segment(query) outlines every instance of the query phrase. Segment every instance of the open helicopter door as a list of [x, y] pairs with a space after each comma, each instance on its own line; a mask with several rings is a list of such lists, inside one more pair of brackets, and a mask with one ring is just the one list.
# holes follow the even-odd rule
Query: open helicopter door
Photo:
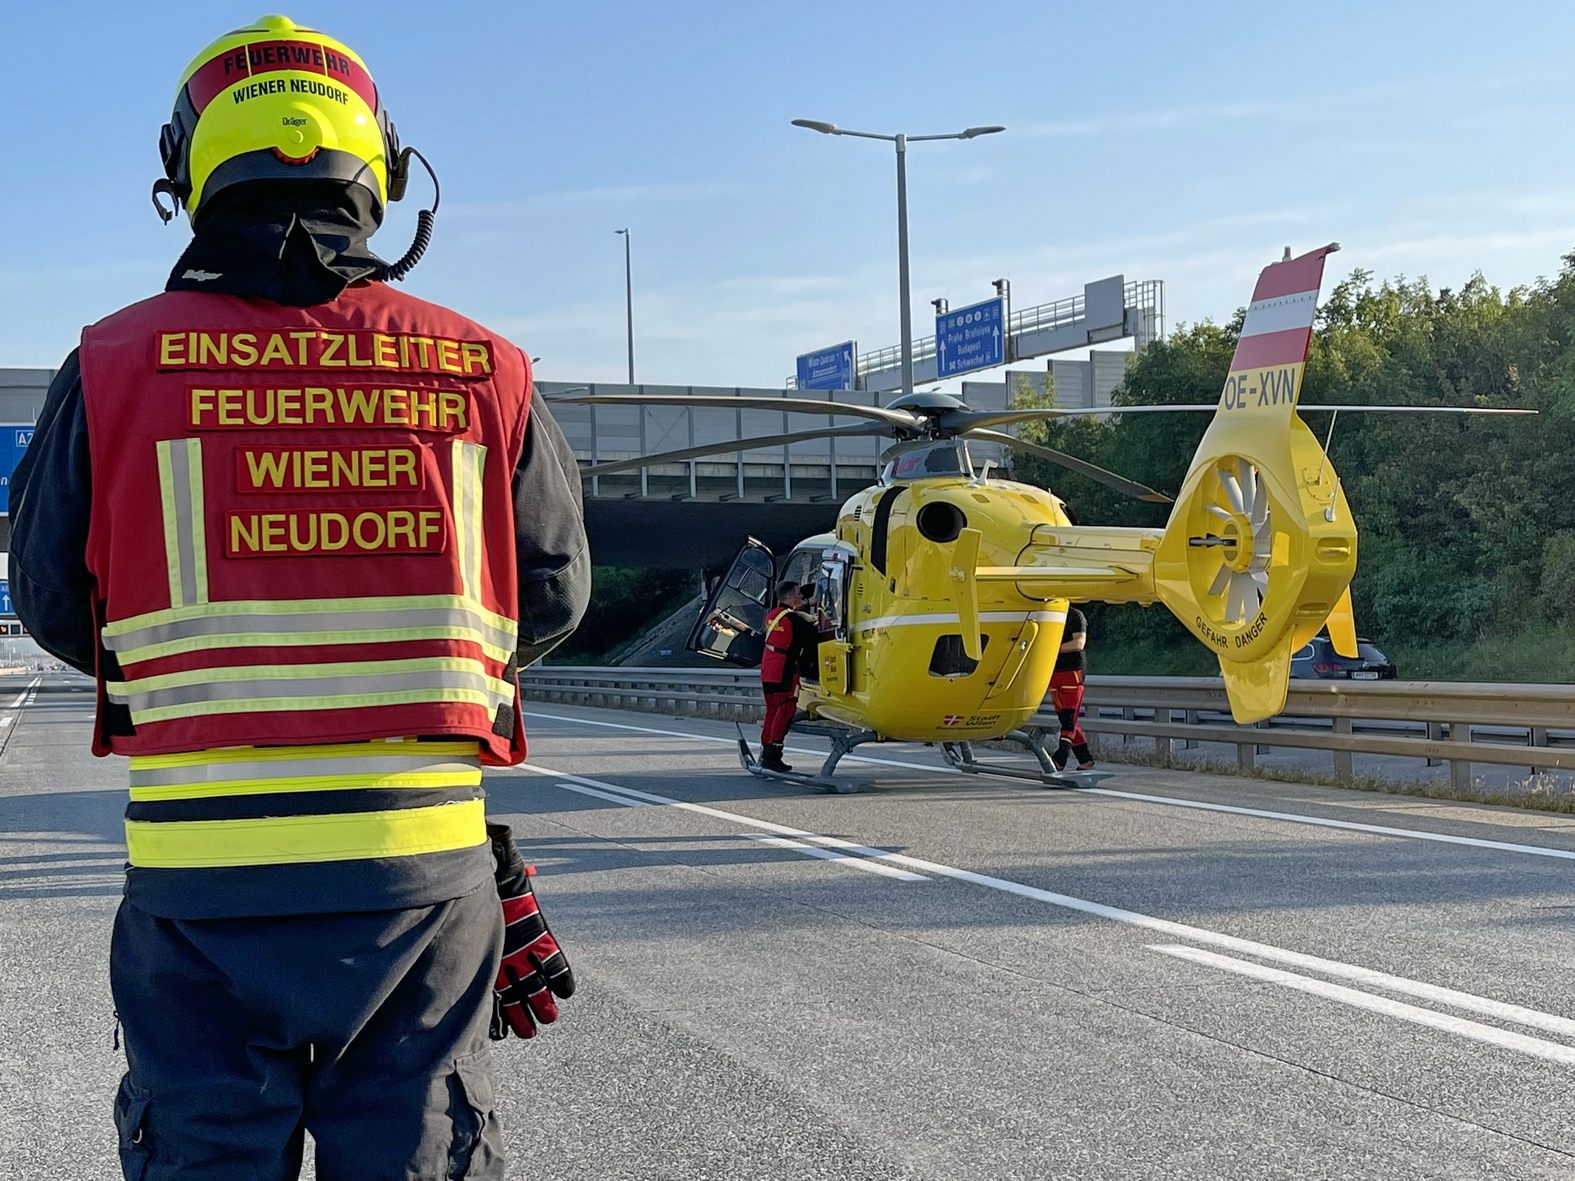
[[817, 614], [820, 623], [822, 640], [818, 647], [819, 676], [821, 687], [829, 693], [843, 697], [851, 691], [852, 672], [851, 668], [852, 646], [849, 640], [848, 619], [851, 576], [855, 552], [839, 543], [824, 552], [817, 578], [815, 600], [811, 610]]
[[764, 648], [765, 617], [772, 592], [775, 564], [773, 552], [755, 538], [749, 538], [709, 596], [686, 642], [686, 648], [699, 654], [746, 668], [756, 668], [761, 664]]

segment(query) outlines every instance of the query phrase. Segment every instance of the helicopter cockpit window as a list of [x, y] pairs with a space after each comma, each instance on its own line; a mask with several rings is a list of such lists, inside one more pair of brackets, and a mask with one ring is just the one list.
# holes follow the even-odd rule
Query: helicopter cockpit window
[[771, 587], [771, 564], [769, 556], [762, 551], [752, 549], [745, 552], [727, 573], [727, 586], [745, 600], [761, 605], [765, 603]]
[[890, 479], [909, 480], [942, 477], [954, 477], [968, 474], [964, 468], [962, 453], [956, 440], [945, 440], [927, 448], [909, 450], [897, 456], [890, 464], [888, 470]]
[[719, 584], [714, 588], [685, 645], [692, 651], [744, 667], [758, 667], [763, 649], [764, 619], [773, 583], [773, 557], [767, 549], [752, 541], [739, 554]]
[[823, 551], [817, 548], [795, 550], [784, 562], [778, 581], [791, 581], [801, 584], [813, 584], [817, 579]]
[[821, 626], [832, 631], [837, 640], [847, 639], [846, 620], [846, 600], [849, 565], [846, 554], [834, 551], [823, 558], [816, 584], [816, 594], [811, 608], [821, 621]]

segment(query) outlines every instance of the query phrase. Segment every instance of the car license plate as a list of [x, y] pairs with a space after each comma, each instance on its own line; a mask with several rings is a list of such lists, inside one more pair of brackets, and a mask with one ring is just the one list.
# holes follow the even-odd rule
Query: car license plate
[[1375, 680], [1380, 678], [1379, 672], [1375, 671], [1354, 671], [1350, 674], [1352, 679]]

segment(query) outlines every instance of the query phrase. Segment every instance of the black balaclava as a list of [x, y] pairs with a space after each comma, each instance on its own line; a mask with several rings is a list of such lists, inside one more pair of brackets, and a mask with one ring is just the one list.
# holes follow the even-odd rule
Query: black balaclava
[[365, 187], [334, 181], [305, 180], [284, 182], [272, 180], [247, 182], [227, 187], [204, 201], [194, 221], [194, 238], [173, 268], [165, 290], [204, 291], [263, 298], [282, 305], [309, 306], [333, 300], [351, 283], [376, 276], [386, 265], [366, 244], [380, 224], [372, 194]]

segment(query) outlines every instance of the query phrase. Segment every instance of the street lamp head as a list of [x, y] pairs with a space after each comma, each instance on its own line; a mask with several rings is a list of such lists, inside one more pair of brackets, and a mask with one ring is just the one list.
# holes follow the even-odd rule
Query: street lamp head
[[1003, 132], [1006, 127], [999, 125], [969, 127], [961, 132], [959, 138], [964, 139], [971, 139], [979, 136]]
[[836, 134], [840, 131], [834, 123], [804, 119], [793, 119], [790, 124], [826, 134]]
[[628, 228], [621, 228], [614, 231], [615, 235], [628, 235]]

